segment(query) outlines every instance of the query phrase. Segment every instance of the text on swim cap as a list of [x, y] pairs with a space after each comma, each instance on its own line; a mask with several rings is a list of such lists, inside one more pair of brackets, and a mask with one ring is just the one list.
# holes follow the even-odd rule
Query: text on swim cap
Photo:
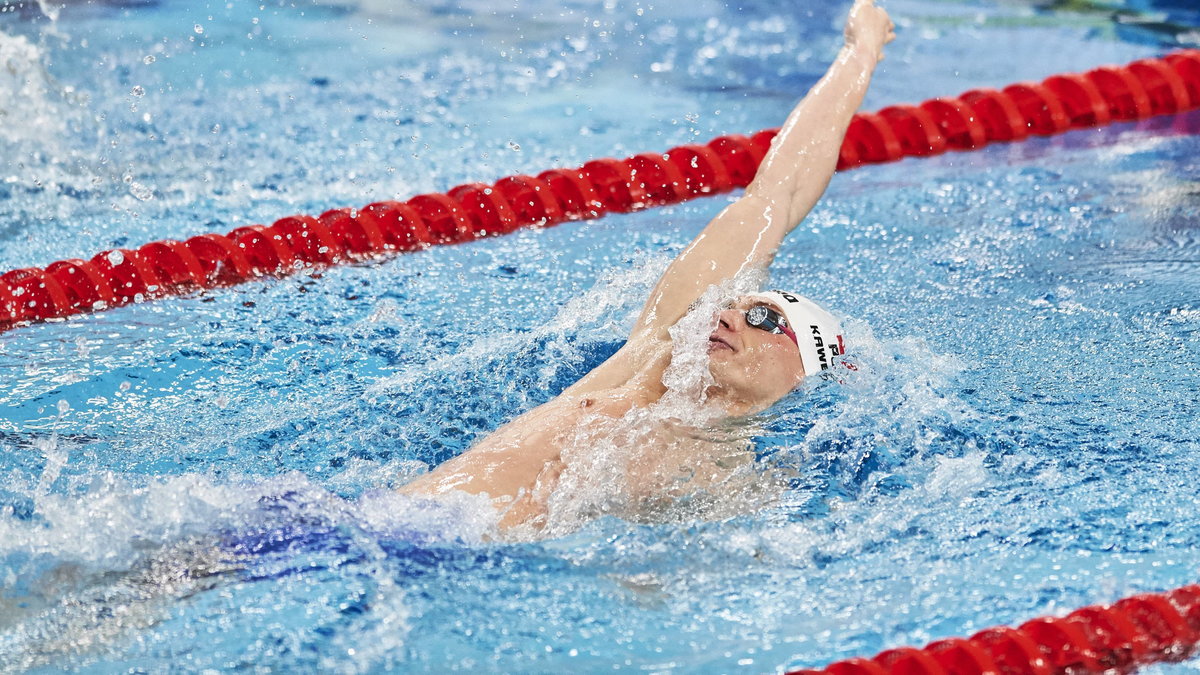
[[[821, 369], [824, 370], [829, 368], [829, 362], [826, 354], [824, 341], [821, 335], [819, 326], [815, 325], [810, 325], [813, 340]], [[842, 336], [838, 335], [838, 345], [829, 344], [830, 356], [837, 356], [841, 354], [842, 350], [840, 348]]]

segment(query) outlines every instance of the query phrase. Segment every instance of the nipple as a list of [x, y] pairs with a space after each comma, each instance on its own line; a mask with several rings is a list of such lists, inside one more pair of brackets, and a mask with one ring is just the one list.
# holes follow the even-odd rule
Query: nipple
[[591, 398], [583, 398], [579, 403], [579, 407], [586, 408], [592, 406], [595, 401]]

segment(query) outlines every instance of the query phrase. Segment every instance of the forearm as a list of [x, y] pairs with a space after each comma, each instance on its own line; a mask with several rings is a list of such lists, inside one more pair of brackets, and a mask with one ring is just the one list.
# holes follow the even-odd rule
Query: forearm
[[769, 201], [779, 207], [786, 230], [790, 231], [806, 216], [824, 191], [835, 170], [842, 142], [852, 117], [861, 105], [879, 56], [878, 49], [848, 45], [840, 50], [836, 60], [825, 74], [789, 115], [746, 191], [746, 196]]
[[862, 102], [876, 64], [881, 60], [883, 47], [894, 37], [892, 24], [885, 11], [874, 6], [873, 0], [855, 0], [846, 24], [846, 42], [833, 65], [789, 115], [744, 196], [722, 211], [668, 267], [646, 304], [630, 338], [632, 343], [645, 336], [660, 337], [710, 285], [723, 283], [752, 268], [768, 267], [785, 236], [806, 217], [825, 189], [835, 169], [842, 141], [853, 115]]
[[862, 102], [879, 54], [878, 50], [845, 47], [825, 75], [790, 114], [745, 194], [715, 217], [697, 238], [674, 260], [657, 285], [635, 326], [634, 336], [672, 325], [710, 284], [719, 284], [749, 269], [769, 267], [784, 238], [806, 217], [826, 188], [834, 172], [843, 138], [853, 115]]

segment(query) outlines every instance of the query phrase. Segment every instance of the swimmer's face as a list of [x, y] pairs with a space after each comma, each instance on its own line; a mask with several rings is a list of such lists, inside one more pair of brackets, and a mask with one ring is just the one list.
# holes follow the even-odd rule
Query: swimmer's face
[[795, 342], [784, 332], [774, 333], [749, 325], [745, 312], [757, 306], [763, 306], [781, 314], [782, 309], [760, 299], [742, 298], [722, 308], [716, 315], [716, 325], [709, 339], [708, 349], [710, 370], [718, 386], [738, 396], [765, 407], [785, 396], [802, 381], [804, 374], [801, 358]]

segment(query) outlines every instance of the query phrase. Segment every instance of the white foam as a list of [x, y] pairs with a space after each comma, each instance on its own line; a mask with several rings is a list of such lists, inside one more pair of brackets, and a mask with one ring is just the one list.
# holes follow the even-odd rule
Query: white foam
[[140, 486], [111, 472], [93, 476], [89, 489], [79, 494], [45, 494], [38, 497], [35, 520], [25, 521], [12, 518], [0, 518], [0, 553], [9, 554], [19, 552], [34, 555], [50, 555], [60, 559], [91, 563], [128, 558], [135, 555], [136, 543], [142, 541], [170, 541], [198, 529], [204, 529], [221, 520], [221, 512], [252, 503], [261, 493], [229, 485], [218, 485], [205, 476], [191, 474], [167, 479]]
[[928, 497], [935, 498], [963, 500], [987, 485], [988, 473], [984, 465], [984, 453], [977, 451], [962, 457], [937, 457], [928, 480], [922, 487]]
[[931, 420], [962, 424], [974, 418], [974, 412], [955, 395], [951, 384], [954, 377], [966, 367], [955, 354], [941, 352], [921, 338], [909, 337], [880, 341], [865, 322], [851, 318], [845, 322], [849, 360], [854, 369], [840, 369], [838, 375], [845, 397], [830, 414], [817, 418], [804, 439], [809, 446], [859, 430], [879, 430], [879, 419], [889, 419], [890, 443], [901, 445], [908, 439], [919, 449], [929, 448], [928, 426]]
[[41, 12], [53, 22], [57, 22], [60, 15], [61, 11], [65, 5], [60, 2], [49, 2], [46, 0], [37, 0], [37, 4]]
[[63, 100], [72, 92], [57, 83], [47, 70], [42, 49], [24, 36], [7, 34], [0, 30], [0, 140], [10, 144], [27, 143], [55, 144], [56, 140], [67, 132], [67, 122], [70, 117]]
[[387, 489], [366, 493], [356, 504], [355, 510], [363, 523], [374, 531], [387, 536], [406, 539], [417, 538], [458, 541], [470, 544], [478, 544], [497, 537], [497, 525], [499, 515], [486, 495], [474, 495], [453, 491], [437, 499], [406, 496]]
[[[153, 480], [145, 484], [111, 473], [95, 474], [80, 491], [39, 495], [33, 519], [23, 520], [10, 516], [0, 518], [0, 555], [49, 555], [59, 560], [104, 566], [115, 561], [128, 562], [142, 555], [145, 542], [168, 543], [199, 534], [211, 534], [223, 527], [236, 529], [257, 519], [260, 502], [283, 494], [301, 494], [305, 508], [315, 508], [327, 517], [386, 536], [390, 533], [417, 533], [422, 540], [482, 541], [496, 518], [492, 509], [480, 509], [473, 499], [464, 499], [438, 507], [388, 492], [370, 494], [357, 501], [342, 500], [296, 471], [287, 475], [265, 479], [248, 478], [226, 482], [196, 473]], [[33, 493], [32, 486], [16, 487], [27, 493]]]
[[[24, 577], [18, 593], [0, 601], [0, 660], [21, 669], [41, 667], [103, 653], [132, 634], [138, 635], [170, 618], [181, 600], [222, 585], [222, 578], [253, 562], [248, 557], [220, 544], [221, 531], [270, 526], [282, 515], [281, 525], [304, 524], [311, 515], [340, 524], [339, 536], [350, 536], [366, 558], [356, 562], [354, 574], [370, 578], [370, 609], [330, 638], [336, 648], [321, 653], [327, 671], [366, 672], [401, 655], [409, 630], [411, 613], [405, 590], [398, 585], [378, 538], [394, 532], [410, 541], [439, 539], [480, 541], [490, 508], [466, 503], [433, 507], [389, 494], [347, 503], [296, 474], [244, 484], [220, 484], [209, 477], [193, 474], [158, 480], [140, 487], [116, 475], [100, 475], [83, 494], [41, 496], [33, 521], [0, 518], [0, 559], [27, 560], [15, 573]], [[282, 503], [295, 512], [262, 514], [263, 498], [269, 506]], [[11, 569], [5, 586], [14, 587], [17, 581]], [[273, 604], [250, 610], [278, 611]], [[275, 603], [269, 594], [262, 601]]]

